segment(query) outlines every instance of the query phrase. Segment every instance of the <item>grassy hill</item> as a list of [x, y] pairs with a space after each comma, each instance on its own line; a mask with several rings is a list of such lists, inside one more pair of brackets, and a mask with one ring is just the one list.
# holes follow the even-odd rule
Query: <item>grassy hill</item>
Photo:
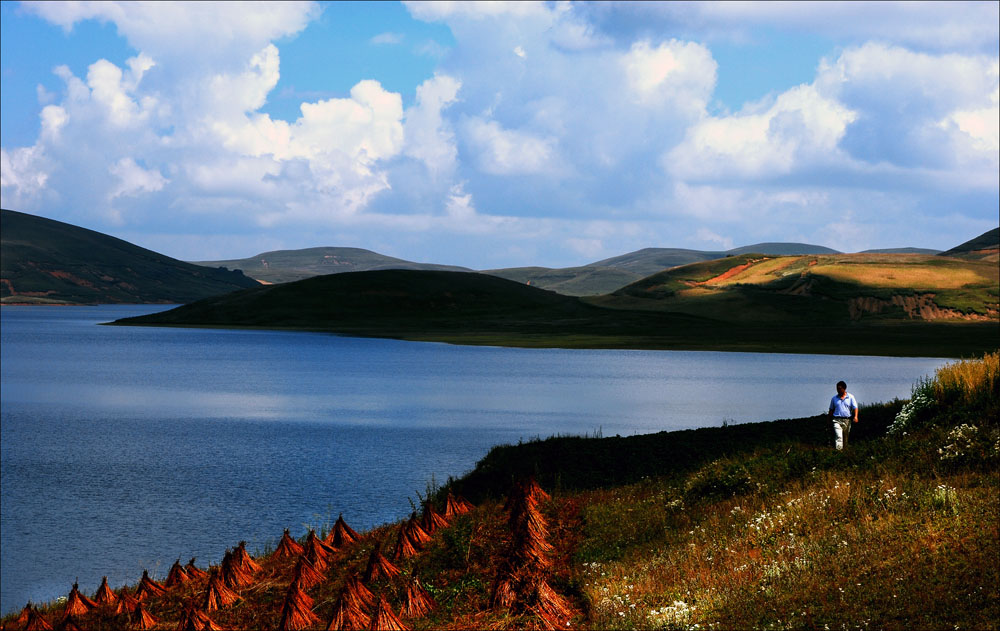
[[[418, 497], [423, 515], [361, 533], [343, 529], [347, 522], [311, 524], [251, 554], [235, 542], [220, 567], [175, 566], [166, 577], [153, 574], [115, 594], [74, 588], [67, 598], [3, 618], [4, 629], [64, 621], [95, 631], [137, 628], [141, 620], [164, 628], [184, 628], [193, 621], [233, 629], [411, 628], [416, 629], [771, 629], [776, 628], [997, 629], [1000, 614], [1000, 449], [1000, 354], [943, 367], [931, 380], [915, 384], [913, 399], [864, 407], [845, 451], [832, 450], [829, 422], [822, 417], [628, 437], [557, 437], [520, 445], [496, 446], [468, 475]], [[123, 603], [125, 592], [143, 602]]]
[[606, 294], [660, 271], [696, 262], [718, 259], [746, 252], [754, 252], [770, 254], [805, 254], [836, 253], [836, 251], [820, 246], [796, 243], [762, 243], [723, 251], [704, 251], [675, 248], [648, 248], [595, 262], [584, 266], [558, 269], [534, 267], [488, 270], [483, 272], [565, 294], [576, 296], [588, 296]]
[[283, 250], [267, 252], [243, 259], [195, 262], [200, 265], [238, 270], [255, 279], [268, 283], [284, 283], [320, 275], [336, 273], [393, 269], [407, 269], [461, 271], [470, 271], [465, 268], [444, 265], [416, 263], [383, 255], [365, 249], [338, 247], [318, 247], [296, 250]]
[[0, 245], [2, 265], [0, 272], [0, 300], [5, 304], [178, 303], [182, 303], [260, 285], [238, 272], [203, 267], [179, 261], [110, 236], [57, 221], [3, 209], [0, 213]]
[[[909, 319], [902, 310], [852, 322], [846, 297], [837, 307], [815, 297], [764, 293], [762, 298], [735, 292], [708, 296], [708, 303], [685, 297], [686, 312], [669, 306], [669, 293], [666, 300], [647, 292], [584, 299], [562, 295], [486, 274], [400, 270], [325, 275], [291, 283], [262, 287], [204, 300], [163, 312], [116, 322], [125, 325], [246, 327], [327, 331], [342, 334], [457, 343], [535, 347], [685, 349], [904, 355], [960, 357], [995, 349], [1000, 343], [995, 320], [944, 322]], [[733, 257], [688, 267], [715, 266], [722, 274], [744, 259]], [[842, 338], [852, 340], [849, 351], [830, 341]], [[974, 263], [936, 259], [944, 265], [978, 265]]]
[[988, 261], [996, 263], [1000, 260], [1000, 228], [995, 228], [979, 236], [942, 253], [941, 256]]
[[758, 254], [746, 254], [674, 268], [646, 278], [606, 296], [591, 298], [587, 302], [611, 308], [653, 310], [719, 318], [735, 322], [812, 322], [816, 325], [850, 322], [871, 323], [906, 320], [944, 321], [973, 320], [996, 322], [999, 317], [1000, 272], [994, 263], [923, 255], [848, 254], [797, 256], [770, 256]]

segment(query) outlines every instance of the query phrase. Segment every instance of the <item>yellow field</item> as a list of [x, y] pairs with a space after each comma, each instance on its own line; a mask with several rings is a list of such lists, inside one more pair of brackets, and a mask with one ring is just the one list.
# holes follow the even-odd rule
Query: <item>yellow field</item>
[[987, 279], [972, 270], [957, 267], [945, 268], [911, 265], [855, 264], [826, 264], [822, 262], [810, 269], [813, 274], [826, 276], [839, 281], [856, 282], [875, 287], [922, 289], [957, 289], [967, 285], [984, 283]]

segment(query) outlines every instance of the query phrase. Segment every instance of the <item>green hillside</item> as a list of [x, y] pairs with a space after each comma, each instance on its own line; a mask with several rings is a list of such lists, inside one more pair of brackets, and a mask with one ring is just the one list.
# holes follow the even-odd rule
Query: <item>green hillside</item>
[[1000, 228], [994, 228], [977, 237], [939, 254], [942, 256], [996, 262], [1000, 261]]
[[470, 271], [456, 266], [416, 263], [387, 256], [361, 248], [331, 247], [316, 247], [296, 250], [283, 250], [267, 252], [243, 259], [195, 262], [199, 265], [241, 270], [245, 274], [264, 283], [284, 283], [320, 275], [349, 272], [396, 269], [455, 271]]
[[538, 267], [512, 268], [485, 271], [485, 273], [530, 284], [566, 295], [579, 296], [592, 296], [610, 293], [624, 286], [666, 269], [697, 262], [718, 259], [746, 252], [755, 252], [769, 254], [831, 254], [837, 251], [820, 246], [796, 243], [763, 243], [724, 251], [704, 251], [675, 248], [648, 248], [577, 267], [555, 269]]
[[57, 221], [9, 210], [1, 210], [0, 215], [0, 247], [2, 266], [0, 273], [0, 300], [5, 304], [181, 303], [260, 285], [238, 272], [204, 267], [182, 262], [104, 234]]
[[653, 310], [718, 318], [735, 322], [811, 322], [815, 324], [868, 323], [903, 321], [971, 321], [996, 322], [1000, 316], [1000, 272], [994, 263], [932, 256], [899, 254], [851, 254], [804, 256], [770, 256], [759, 254], [747, 254], [674, 268], [646, 278], [606, 296], [590, 298], [588, 302], [609, 308]]

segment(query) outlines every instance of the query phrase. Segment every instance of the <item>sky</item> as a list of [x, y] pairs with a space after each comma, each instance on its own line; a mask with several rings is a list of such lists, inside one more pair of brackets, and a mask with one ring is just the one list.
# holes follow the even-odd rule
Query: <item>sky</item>
[[720, 250], [763, 242], [803, 242], [847, 252], [898, 247], [949, 249], [1000, 224], [1000, 2], [419, 3], [1, 2], [0, 7], [0, 198], [1, 206], [104, 232], [175, 258], [196, 261], [242, 258], [268, 251], [323, 246], [359, 247], [410, 260], [488, 269], [532, 265], [568, 268], [652, 246]]

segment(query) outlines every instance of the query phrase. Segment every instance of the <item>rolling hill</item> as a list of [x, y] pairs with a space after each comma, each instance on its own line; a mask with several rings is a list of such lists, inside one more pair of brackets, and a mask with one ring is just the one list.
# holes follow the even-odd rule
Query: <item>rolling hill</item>
[[[855, 286], [836, 275], [844, 270], [826, 262], [814, 283], [801, 275], [778, 279], [785, 285], [759, 289], [712, 279], [728, 274], [733, 279], [765, 258], [761, 255], [745, 255], [694, 264], [663, 273], [607, 296], [584, 298], [566, 296], [486, 274], [408, 270], [390, 270], [327, 275], [284, 284], [267, 286], [203, 300], [168, 311], [117, 321], [118, 325], [175, 326], [309, 330], [351, 335], [469, 344], [534, 347], [680, 349], [936, 356], [956, 357], [992, 350], [998, 346], [995, 305], [981, 314], [971, 308], [959, 319], [940, 306], [932, 318], [923, 318], [926, 295], [914, 294], [918, 317], [910, 317], [904, 307], [896, 308], [890, 297], [883, 303], [861, 303], [863, 317], [852, 319], [851, 300], [866, 298], [888, 290], [876, 284]], [[951, 280], [978, 279], [982, 263], [936, 259], [943, 265], [943, 277]], [[975, 306], [975, 297], [989, 290], [959, 288], [954, 291]], [[687, 296], [691, 277], [700, 282], [714, 280]], [[790, 268], [801, 257], [767, 257], [766, 261], [787, 260]], [[776, 268], [774, 262], [751, 272], [761, 276]], [[850, 348], [830, 343], [838, 339], [851, 339]], [[805, 284], [812, 293], [795, 290], [797, 281]], [[944, 283], [940, 277], [932, 277], [927, 283]]]
[[180, 261], [101, 233], [45, 218], [3, 209], [0, 213], [0, 246], [2, 262], [0, 273], [0, 300], [5, 304], [180, 303], [260, 285], [238, 272], [200, 266]]
[[921, 320], [928, 321], [997, 321], [999, 316], [1000, 272], [995, 264], [985, 261], [973, 261], [925, 255], [891, 254], [853, 254], [790, 256], [769, 256], [758, 254], [746, 254], [676, 268], [653, 275], [608, 295], [589, 299], [592, 304], [616, 309], [665, 311], [725, 319], [736, 322], [803, 322], [826, 323]]
[[610, 293], [626, 285], [663, 270], [696, 262], [718, 259], [746, 252], [757, 252], [769, 254], [829, 254], [837, 251], [820, 246], [796, 243], [761, 243], [725, 251], [705, 251], [676, 248], [648, 248], [595, 262], [584, 266], [557, 269], [538, 267], [512, 268], [483, 271], [485, 273], [532, 284], [538, 287], [573, 296], [589, 296]]
[[472, 271], [462, 267], [433, 264], [417, 263], [380, 254], [366, 249], [342, 247], [316, 247], [296, 250], [281, 250], [262, 253], [242, 259], [194, 262], [199, 265], [240, 270], [245, 274], [264, 283], [284, 283], [321, 275], [350, 272], [397, 269], [451, 271]]
[[940, 254], [941, 256], [996, 262], [1000, 261], [1000, 228], [996, 228], [986, 232], [979, 236]]

